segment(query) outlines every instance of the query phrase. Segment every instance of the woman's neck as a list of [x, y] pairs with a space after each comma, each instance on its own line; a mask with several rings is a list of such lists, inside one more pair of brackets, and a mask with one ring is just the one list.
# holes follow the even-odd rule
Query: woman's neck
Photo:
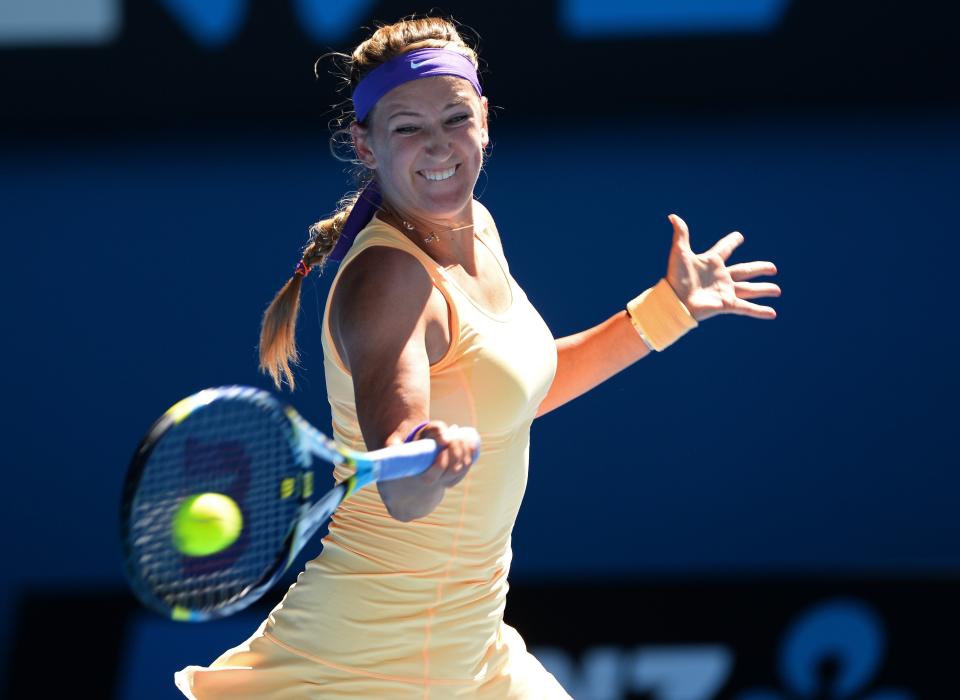
[[379, 216], [400, 231], [441, 265], [447, 266], [460, 265], [469, 272], [475, 267], [473, 205], [469, 206], [461, 217], [440, 222], [424, 220], [404, 213], [386, 203]]

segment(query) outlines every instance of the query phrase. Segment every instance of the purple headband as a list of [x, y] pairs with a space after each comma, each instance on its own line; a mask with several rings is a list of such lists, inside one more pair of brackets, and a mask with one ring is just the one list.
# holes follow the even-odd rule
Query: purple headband
[[400, 55], [377, 67], [364, 77], [355, 88], [352, 96], [356, 118], [360, 122], [364, 121], [378, 100], [395, 87], [412, 80], [431, 76], [450, 75], [463, 78], [471, 82], [478, 95], [482, 95], [476, 69], [470, 59], [462, 53], [445, 48], [425, 48], [414, 50]]
[[[452, 50], [439, 48], [425, 48], [407, 52], [377, 67], [360, 81], [352, 95], [357, 121], [363, 121], [380, 98], [395, 87], [415, 79], [441, 75], [451, 75], [464, 78], [471, 82], [478, 95], [482, 94], [476, 70], [472, 62], [463, 54]], [[345, 256], [359, 232], [366, 226], [380, 208], [383, 200], [375, 177], [363, 189], [347, 220], [335, 246], [327, 259], [339, 263]]]

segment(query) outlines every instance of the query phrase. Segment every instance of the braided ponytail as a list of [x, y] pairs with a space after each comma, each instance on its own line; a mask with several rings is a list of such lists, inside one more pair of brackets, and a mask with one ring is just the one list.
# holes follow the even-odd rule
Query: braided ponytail
[[259, 347], [259, 364], [261, 371], [270, 375], [276, 386], [281, 389], [284, 379], [292, 390], [296, 387], [291, 367], [300, 361], [295, 341], [296, 322], [299, 311], [301, 287], [303, 279], [315, 265], [321, 271], [326, 259], [332, 251], [359, 196], [359, 191], [344, 198], [333, 216], [315, 223], [309, 227], [309, 241], [303, 251], [301, 259], [293, 275], [277, 293], [264, 313], [261, 328]]

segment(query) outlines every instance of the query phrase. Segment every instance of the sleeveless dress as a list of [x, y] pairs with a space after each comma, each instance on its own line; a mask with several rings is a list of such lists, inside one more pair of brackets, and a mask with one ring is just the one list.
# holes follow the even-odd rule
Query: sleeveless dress
[[[340, 274], [360, 252], [375, 245], [399, 248], [418, 258], [446, 300], [452, 341], [446, 355], [430, 367], [430, 418], [477, 428], [482, 441], [480, 458], [428, 517], [404, 523], [390, 517], [374, 485], [361, 490], [342, 504], [331, 520], [321, 554], [308, 564], [282, 600], [247, 641], [221, 655], [208, 667], [190, 666], [174, 675], [179, 689], [190, 698], [386, 698], [426, 700], [507, 698], [518, 700], [570, 698], [555, 679], [526, 649], [521, 636], [503, 620], [511, 558], [511, 534], [526, 486], [531, 423], [556, 371], [556, 346], [552, 334], [511, 275], [487, 208], [474, 201], [476, 239], [492, 253], [509, 284], [513, 302], [505, 313], [495, 315], [474, 302], [438, 264], [399, 231], [376, 217], [360, 232], [339, 269], [328, 296], [322, 330], [325, 374], [335, 439], [353, 449], [366, 450], [357, 419], [352, 379], [337, 353], [328, 328], [330, 304]], [[348, 471], [338, 466], [334, 473], [337, 480], [347, 477]]]

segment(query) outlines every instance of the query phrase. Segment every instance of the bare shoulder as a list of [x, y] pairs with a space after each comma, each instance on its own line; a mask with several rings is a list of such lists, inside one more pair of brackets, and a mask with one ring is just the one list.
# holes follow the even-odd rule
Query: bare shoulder
[[436, 312], [431, 300], [435, 294], [431, 278], [419, 260], [405, 251], [387, 246], [374, 246], [358, 254], [341, 273], [333, 294], [330, 311], [330, 331], [337, 348], [349, 368], [349, 358], [378, 352], [395, 352], [398, 346], [424, 337], [424, 329]]
[[429, 275], [417, 258], [403, 250], [383, 245], [377, 245], [366, 249], [354, 258], [341, 272], [336, 291], [350, 292], [347, 302], [361, 298], [375, 298], [383, 294], [426, 292], [432, 285]]
[[373, 246], [357, 255], [341, 273], [331, 304], [332, 320], [340, 322], [362, 318], [365, 325], [393, 320], [397, 322], [418, 318], [431, 292], [432, 283], [428, 274], [421, 263], [412, 255], [404, 251], [386, 246]]

